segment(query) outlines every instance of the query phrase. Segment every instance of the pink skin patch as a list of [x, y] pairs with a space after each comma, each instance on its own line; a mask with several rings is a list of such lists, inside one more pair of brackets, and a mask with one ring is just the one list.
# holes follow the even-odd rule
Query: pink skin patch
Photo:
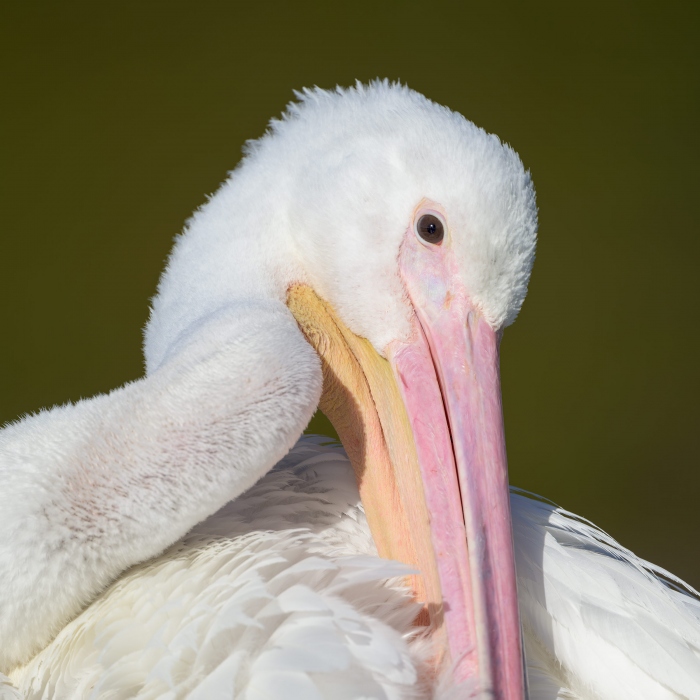
[[[443, 598], [445, 626], [455, 681], [475, 683], [481, 692], [491, 692], [495, 700], [523, 700], [525, 694], [505, 445], [500, 390], [498, 335], [468, 298], [448, 236], [438, 245], [420, 242], [411, 224], [404, 237], [399, 260], [400, 273], [416, 313], [412, 336], [408, 341], [393, 343], [386, 349], [404, 399], [415, 440]], [[445, 218], [435, 204], [419, 208], [414, 219], [428, 213]]]

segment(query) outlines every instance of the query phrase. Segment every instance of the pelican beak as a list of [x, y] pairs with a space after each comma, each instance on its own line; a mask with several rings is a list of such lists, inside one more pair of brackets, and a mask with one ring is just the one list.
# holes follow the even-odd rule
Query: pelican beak
[[323, 361], [324, 389], [320, 407], [334, 425], [353, 464], [367, 518], [380, 555], [410, 564], [420, 574], [406, 577], [416, 600], [424, 605], [418, 623], [429, 624], [435, 647], [436, 671], [450, 671], [456, 684], [467, 683], [471, 691], [498, 700], [523, 700], [525, 695], [499, 374], [499, 336], [471, 302], [462, 285], [449, 245], [425, 247], [409, 230], [402, 247], [398, 266], [415, 311], [411, 337], [388, 345], [384, 360], [367, 341], [354, 335], [309, 287], [292, 287], [286, 300], [300, 327]]

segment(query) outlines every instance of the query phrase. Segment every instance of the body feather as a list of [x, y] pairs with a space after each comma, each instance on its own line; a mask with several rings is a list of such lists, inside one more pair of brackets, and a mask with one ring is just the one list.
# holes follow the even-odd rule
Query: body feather
[[[246, 699], [428, 698], [427, 674], [428, 643], [412, 625], [416, 608], [398, 582], [407, 569], [399, 564], [378, 558], [365, 520], [352, 469], [342, 449], [305, 436], [277, 466], [246, 493], [197, 526], [158, 558], [127, 571], [64, 629], [47, 648], [11, 676], [16, 689], [0, 685], [0, 698], [34, 700], [54, 698], [237, 698]], [[636, 557], [590, 523], [525, 492], [513, 488], [512, 501], [520, 603], [532, 700], [655, 698], [700, 698], [700, 598], [678, 579]], [[449, 687], [437, 693], [452, 698]]]

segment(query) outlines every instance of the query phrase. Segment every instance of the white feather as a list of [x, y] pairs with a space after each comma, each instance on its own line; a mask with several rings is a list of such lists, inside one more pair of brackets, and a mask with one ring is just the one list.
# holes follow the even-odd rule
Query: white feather
[[525, 629], [526, 651], [529, 662], [581, 698], [639, 699], [700, 698], [700, 599], [695, 591], [670, 574], [640, 559], [590, 523], [549, 503], [516, 491], [511, 498], [521, 615]]
[[416, 633], [411, 624], [417, 610], [400, 589], [383, 584], [405, 573], [404, 566], [376, 557], [348, 460], [339, 450], [303, 440], [288, 458], [242, 497], [193, 529], [188, 535], [155, 560], [128, 571], [62, 631], [50, 645], [12, 677], [25, 698], [222, 698], [354, 698], [364, 693], [367, 697], [408, 698], [418, 693], [417, 668], [423, 663], [420, 651], [412, 652], [409, 642]]
[[305, 341], [287, 310], [251, 307], [226, 310], [203, 321], [191, 337], [183, 337], [178, 352], [151, 375], [106, 395], [43, 412], [0, 430], [0, 482], [3, 486], [3, 505], [0, 512], [0, 666], [5, 672], [38, 651], [102, 589], [128, 567], [157, 555], [201, 521], [250, 486], [288, 451], [308, 422], [320, 395], [321, 375], [318, 357]]
[[[260, 698], [427, 698], [429, 690], [419, 683], [429, 648], [411, 624], [416, 607], [392, 581], [405, 572], [404, 566], [377, 558], [361, 506], [352, 468], [341, 449], [304, 437], [286, 459], [245, 494], [195, 528], [159, 558], [128, 571], [62, 631], [52, 643], [11, 678], [25, 700], [44, 698]], [[591, 524], [533, 496], [514, 489], [512, 499], [520, 601], [525, 638], [531, 700], [700, 698], [700, 598], [679, 581], [634, 556]], [[456, 697], [446, 684], [439, 697]]]

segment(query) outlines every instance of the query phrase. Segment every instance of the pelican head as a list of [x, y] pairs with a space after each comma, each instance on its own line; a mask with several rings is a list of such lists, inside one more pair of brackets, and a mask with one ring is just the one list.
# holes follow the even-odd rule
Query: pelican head
[[248, 144], [242, 162], [214, 196], [194, 215], [177, 243], [159, 288], [144, 341], [147, 366], [152, 373], [195, 331], [200, 320], [233, 305], [266, 307], [285, 305], [320, 358], [324, 380], [320, 406], [334, 423], [353, 464], [367, 515], [380, 555], [405, 561], [418, 572], [406, 579], [424, 610], [420, 617], [433, 631], [436, 664], [450, 667], [457, 681], [473, 681], [495, 698], [524, 698], [523, 677], [498, 366], [499, 343], [503, 329], [515, 320], [525, 296], [535, 251], [537, 219], [533, 185], [516, 152], [460, 115], [401, 85], [379, 82], [336, 91], [305, 90], [263, 137]]

